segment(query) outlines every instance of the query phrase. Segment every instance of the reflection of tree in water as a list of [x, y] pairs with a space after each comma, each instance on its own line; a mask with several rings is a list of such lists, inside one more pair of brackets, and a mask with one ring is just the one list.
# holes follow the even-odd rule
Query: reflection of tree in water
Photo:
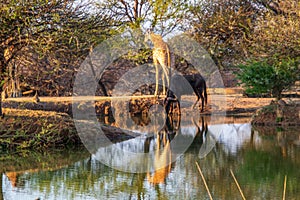
[[[4, 184], [9, 184], [13, 188], [25, 188], [28, 183], [29, 179], [33, 178], [34, 186], [39, 181], [34, 178], [44, 179], [38, 175], [45, 174], [53, 173], [56, 171], [63, 170], [67, 166], [72, 164], [88, 156], [89, 154], [87, 150], [80, 148], [78, 149], [73, 149], [68, 151], [64, 151], [36, 152], [24, 152], [24, 155], [20, 156], [19, 154], [11, 154], [4, 159], [0, 163], [0, 169], [6, 171], [4, 172], [0, 171], [1, 176], [0, 185], [0, 199], [3, 199], [3, 185], [3, 177], [5, 177], [4, 180], [8, 180], [8, 182], [4, 182]], [[50, 178], [50, 176], [48, 175], [45, 177]], [[43, 183], [43, 185], [47, 185], [47, 183]], [[44, 187], [43, 186], [39, 184], [40, 187]]]
[[[217, 142], [212, 152], [202, 159], [199, 158], [199, 151], [207, 141], [205, 137], [212, 133], [211, 125], [207, 130], [206, 125], [209, 121], [208, 116], [201, 117], [188, 125], [189, 129], [195, 134], [194, 141], [185, 154], [171, 166], [167, 166], [162, 173], [162, 182], [158, 184], [150, 183], [146, 173], [126, 173], [109, 168], [105, 166], [91, 157], [85, 159], [78, 162], [74, 162], [65, 168], [57, 170], [20, 174], [19, 181], [23, 187], [21, 180], [25, 180], [25, 186], [27, 191], [34, 191], [38, 190], [41, 194], [53, 192], [59, 200], [60, 194], [67, 199], [75, 198], [77, 193], [83, 197], [91, 195], [95, 199], [111, 198], [130, 199], [176, 199], [191, 199], [204, 198], [205, 190], [201, 179], [195, 165], [195, 160], [199, 161], [205, 177], [215, 197], [219, 199], [233, 199], [240, 195], [237, 190], [227, 188], [236, 188], [228, 169], [232, 168], [247, 198], [252, 199], [261, 199], [262, 193], [257, 193], [257, 191], [263, 191], [263, 194], [270, 199], [274, 199], [274, 195], [281, 194], [284, 174], [288, 174], [288, 185], [287, 195], [294, 197], [299, 193], [299, 185], [297, 182], [299, 178], [299, 167], [300, 161], [298, 154], [300, 149], [292, 143], [299, 139], [299, 133], [286, 132], [286, 134], [277, 136], [275, 131], [272, 135], [269, 130], [264, 133], [254, 133], [260, 135], [262, 141], [258, 144], [256, 139], [251, 139], [247, 142], [255, 142], [249, 146], [246, 142], [237, 154], [231, 155], [228, 151], [224, 151], [224, 144]], [[160, 139], [160, 152], [159, 156], [161, 156], [164, 148], [168, 150], [167, 145], [164, 141], [169, 141], [172, 147], [172, 142], [178, 135], [183, 134], [183, 127], [179, 128], [174, 119], [169, 118], [162, 130], [152, 137], [147, 137], [142, 144], [144, 153], [151, 151], [153, 147], [157, 145], [156, 137]], [[277, 140], [286, 139], [285, 144], [287, 144], [287, 157], [283, 158], [280, 151], [281, 147]], [[187, 188], [182, 189], [181, 183], [188, 184]], [[154, 176], [155, 170], [153, 173], [149, 172], [150, 178]], [[23, 192], [22, 188], [17, 185], [18, 189]], [[182, 122], [180, 126], [186, 126]], [[193, 137], [185, 135], [184, 137]], [[170, 150], [174, 153], [171, 147]]]

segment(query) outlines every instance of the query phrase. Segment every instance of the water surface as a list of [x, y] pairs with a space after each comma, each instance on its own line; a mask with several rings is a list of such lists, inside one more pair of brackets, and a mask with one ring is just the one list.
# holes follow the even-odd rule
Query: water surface
[[[219, 123], [206, 117], [201, 117], [195, 121], [188, 120], [179, 126], [148, 134], [144, 128], [139, 137], [114, 144], [105, 148], [105, 150], [109, 149], [122, 148], [132, 152], [152, 152], [152, 158], [159, 162], [164, 162], [165, 166], [159, 169], [152, 165], [144, 165], [149, 167], [149, 172], [143, 173], [131, 173], [120, 171], [109, 167], [96, 160], [102, 156], [110, 157], [119, 156], [109, 153], [105, 154], [102, 148], [92, 154], [83, 150], [67, 152], [56, 152], [43, 155], [32, 152], [33, 156], [3, 155], [2, 163], [1, 190], [0, 196], [7, 200], [32, 199], [128, 199], [209, 199], [201, 177], [195, 163], [198, 162], [214, 199], [242, 199], [231, 175], [230, 170], [234, 173], [247, 199], [282, 199], [284, 179], [287, 175], [286, 199], [298, 199], [300, 195], [300, 132], [296, 128], [291, 130], [259, 129], [253, 127], [244, 119], [222, 120], [226, 123]], [[172, 140], [177, 137], [185, 138], [192, 141], [188, 149], [173, 162], [170, 162], [170, 156], [174, 156], [177, 152], [172, 152]], [[125, 164], [127, 168], [134, 167], [129, 165], [124, 157], [114, 157], [114, 162], [121, 166]], [[156, 155], [158, 149], [162, 150]], [[167, 134], [166, 138], [162, 137]]]

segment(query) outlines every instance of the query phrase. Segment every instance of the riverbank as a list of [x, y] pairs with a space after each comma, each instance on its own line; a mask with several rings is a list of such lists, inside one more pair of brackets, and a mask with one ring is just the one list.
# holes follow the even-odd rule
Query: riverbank
[[280, 126], [284, 127], [289, 126], [300, 126], [300, 106], [299, 102], [293, 101], [285, 102], [287, 101], [280, 100], [279, 102], [273, 101], [268, 105], [265, 106], [261, 108], [256, 111], [252, 118], [251, 123], [256, 126], [271, 126], [276, 127]]
[[77, 135], [73, 120], [68, 114], [51, 111], [32, 110], [24, 109], [4, 108], [5, 117], [0, 120], [0, 151], [16, 151], [24, 149], [33, 149], [38, 150], [56, 148], [64, 148], [73, 146], [82, 145], [80, 139]]
[[[55, 149], [65, 149], [82, 148], [83, 146], [81, 139], [77, 133], [74, 122], [71, 116], [65, 113], [54, 111], [34, 110], [10, 108], [4, 108], [5, 117], [0, 120], [0, 153], [3, 152], [22, 151], [28, 149], [40, 151]], [[116, 127], [106, 126], [102, 128], [102, 129], [108, 139], [110, 139], [113, 143], [118, 142], [132, 138], [134, 134], [131, 134]]]
[[[72, 97], [40, 97], [41, 102], [37, 103], [33, 103], [31, 98], [25, 98], [7, 99], [3, 102], [3, 110], [5, 114], [4, 118], [0, 120], [0, 151], [16, 151], [26, 149], [32, 149], [41, 150], [57, 148], [63, 148], [83, 146], [77, 132], [72, 117]], [[270, 104], [275, 99], [269, 98], [246, 98], [239, 94], [226, 95], [226, 106], [217, 109], [227, 116], [250, 117], [259, 109]], [[104, 131], [112, 142], [122, 141], [131, 138], [128, 134], [114, 126], [114, 123], [108, 123], [113, 126], [107, 126]], [[103, 116], [108, 105], [110, 105], [110, 101], [104, 98], [96, 101], [95, 111], [97, 115]], [[292, 113], [294, 118], [300, 119], [299, 111], [296, 111], [292, 107], [285, 115]], [[182, 100], [192, 105], [195, 99], [185, 95]], [[293, 105], [300, 105], [300, 99], [292, 99]], [[78, 102], [79, 106], [85, 107], [87, 101]], [[268, 120], [270, 116], [260, 117], [260, 121]], [[210, 115], [209, 108], [205, 115]], [[212, 106], [209, 99], [208, 108]], [[296, 120], [294, 126], [300, 125]], [[270, 123], [268, 125], [275, 125]]]

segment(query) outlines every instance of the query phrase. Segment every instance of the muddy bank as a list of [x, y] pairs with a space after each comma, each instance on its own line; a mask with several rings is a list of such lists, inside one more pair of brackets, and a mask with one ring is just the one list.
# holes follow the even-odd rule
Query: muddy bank
[[21, 110], [17, 109], [4, 109], [5, 116], [0, 122], [0, 151], [13, 151], [25, 149], [33, 149], [38, 150], [56, 148], [63, 148], [81, 145], [80, 139], [77, 135], [74, 125], [73, 121], [69, 115], [63, 113], [51, 112], [26, 110], [26, 109]]
[[281, 101], [278, 103], [274, 101], [273, 100], [270, 104], [263, 107], [257, 110], [253, 116], [252, 119], [251, 123], [254, 125], [259, 126], [300, 126], [300, 104], [294, 101], [291, 101], [287, 103], [285, 101]]
[[[68, 114], [50, 111], [35, 110], [4, 108], [5, 117], [0, 120], [0, 152], [15, 151], [19, 151], [29, 149], [41, 151], [52, 149], [69, 149], [83, 147], [81, 139], [78, 135], [72, 118]], [[115, 127], [105, 126], [103, 129], [104, 135], [113, 142], [118, 142], [130, 139], [133, 137]]]

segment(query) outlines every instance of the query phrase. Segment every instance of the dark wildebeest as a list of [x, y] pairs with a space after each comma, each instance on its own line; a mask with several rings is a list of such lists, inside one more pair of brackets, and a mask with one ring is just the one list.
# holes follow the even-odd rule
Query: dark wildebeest
[[167, 91], [167, 95], [165, 99], [164, 100], [163, 104], [165, 108], [167, 114], [172, 114], [175, 106], [176, 106], [177, 110], [178, 108], [178, 113], [180, 113], [180, 103], [178, 99], [175, 95], [173, 91], [169, 89]]
[[[177, 99], [177, 103], [181, 101], [181, 96], [186, 94], [190, 94], [193, 92], [197, 95], [197, 99], [195, 103], [194, 102], [193, 109], [201, 98], [201, 111], [202, 113], [204, 109], [204, 105], [208, 104], [207, 103], [207, 88], [206, 83], [203, 77], [199, 74], [192, 74], [190, 75], [175, 75], [172, 77], [172, 81], [171, 90], [168, 91], [167, 96], [165, 100], [165, 104], [166, 112], [169, 113], [173, 107], [172, 107], [174, 102], [175, 104]], [[186, 80], [190, 85], [190, 87], [186, 85]], [[192, 91], [188, 88], [192, 87]]]

